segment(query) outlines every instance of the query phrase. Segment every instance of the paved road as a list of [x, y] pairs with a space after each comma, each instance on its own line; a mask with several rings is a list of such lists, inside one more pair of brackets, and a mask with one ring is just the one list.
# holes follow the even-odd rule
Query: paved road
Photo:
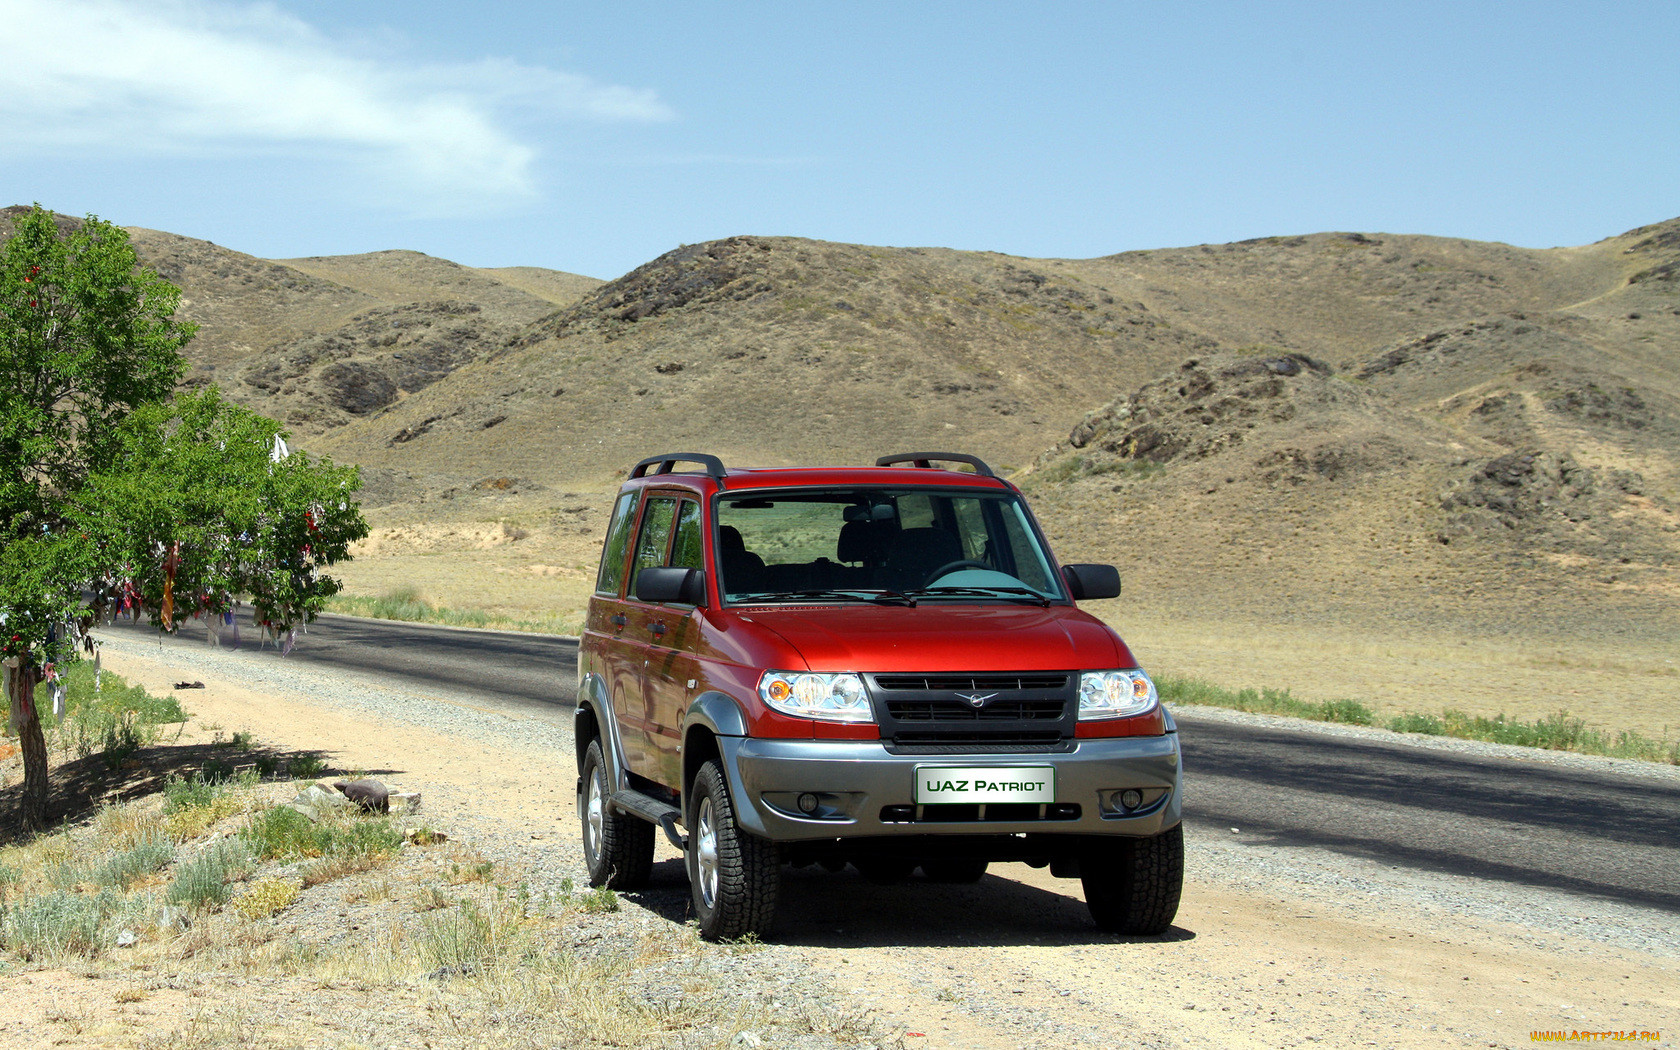
[[[1187, 818], [1193, 825], [1241, 827], [1245, 840], [1316, 847], [1375, 859], [1384, 863], [1575, 892], [1680, 913], [1680, 780], [1634, 776], [1519, 759], [1474, 756], [1389, 742], [1238, 725], [1189, 713], [1179, 712], [1187, 775]], [[547, 636], [444, 628], [342, 617], [323, 617], [297, 645], [288, 660], [344, 667], [477, 694], [486, 702], [562, 714], [575, 700], [576, 642]], [[166, 644], [204, 645], [203, 633], [191, 629]]]
[[[448, 629], [431, 625], [327, 615], [309, 626], [285, 660], [378, 674], [410, 682], [480, 695], [488, 703], [501, 702], [529, 710], [575, 703], [577, 643], [553, 636], [493, 631]], [[202, 647], [207, 643], [203, 627], [189, 623], [179, 635], [163, 636], [163, 644]], [[240, 631], [244, 647], [278, 659], [274, 647], [260, 648], [260, 636], [244, 610]], [[132, 626], [120, 620], [109, 629], [153, 640], [159, 634], [145, 622]]]
[[1245, 840], [1325, 848], [1403, 866], [1581, 893], [1680, 913], [1680, 780], [1602, 772], [1526, 759], [1482, 757], [1389, 742], [1266, 729], [1178, 713], [1186, 766], [1187, 820], [1241, 828]]

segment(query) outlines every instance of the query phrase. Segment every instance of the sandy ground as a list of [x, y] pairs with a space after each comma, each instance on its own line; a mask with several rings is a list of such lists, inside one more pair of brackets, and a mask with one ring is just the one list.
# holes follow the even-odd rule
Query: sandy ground
[[[1081, 927], [1079, 885], [1018, 865], [999, 865], [979, 886], [930, 889], [875, 890], [862, 911], [838, 876], [791, 872], [783, 909], [803, 981], [827, 982], [836, 997], [871, 1009], [903, 1046], [985, 1050], [1068, 1045], [1227, 1047], [1321, 1046], [1532, 1046], [1534, 1032], [1661, 1032], [1633, 1046], [1675, 1046], [1680, 1032], [1680, 938], [1645, 949], [1591, 932], [1474, 917], [1405, 892], [1405, 880], [1307, 879], [1282, 855], [1265, 865], [1229, 863], [1228, 829], [1191, 827], [1185, 898], [1173, 932], [1158, 940], [1115, 940]], [[428, 807], [494, 822], [510, 836], [577, 855], [570, 755], [522, 755], [407, 724], [375, 723], [349, 709], [296, 693], [261, 692], [172, 663], [173, 654], [123, 655], [107, 650], [107, 666], [159, 693], [184, 676], [205, 680], [206, 689], [184, 693], [194, 735], [248, 731], [267, 745], [324, 751], [338, 768], [378, 771], [404, 788], [425, 791]], [[0, 978], [7, 1003], [0, 1046], [101, 1045], [98, 1032], [178, 1031], [199, 1007], [192, 990], [137, 995], [129, 984], [82, 973], [24, 969]], [[1532, 907], [1551, 912], [1591, 906], [1553, 894]], [[306, 1045], [353, 1045], [324, 1038]], [[662, 842], [661, 862], [677, 856]]]

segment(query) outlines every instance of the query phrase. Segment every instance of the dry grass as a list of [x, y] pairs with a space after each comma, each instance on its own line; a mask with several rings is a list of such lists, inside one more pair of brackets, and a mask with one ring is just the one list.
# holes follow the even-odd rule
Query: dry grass
[[[722, 1047], [750, 1029], [775, 1046], [779, 1035], [818, 1047], [889, 1041], [862, 1012], [793, 998], [772, 1012], [752, 986], [719, 979], [718, 963], [760, 945], [704, 945], [691, 927], [644, 923], [622, 912], [612, 891], [575, 892], [564, 882], [558, 896], [533, 897], [516, 875], [455, 842], [382, 854], [359, 853], [350, 865], [310, 860], [299, 873], [274, 873], [281, 861], [259, 862], [248, 881], [235, 884], [226, 905], [199, 907], [184, 926], [178, 914], [164, 911], [161, 885], [132, 891], [127, 912], [113, 911], [89, 937], [57, 944], [0, 945], [0, 966], [73, 966], [76, 979], [59, 987], [43, 1036], [113, 1047], [285, 1047], [315, 1045], [330, 1032], [333, 1045], [373, 1047], [419, 1038], [431, 1045], [522, 1047]], [[19, 877], [0, 882], [11, 916], [18, 902], [48, 896], [93, 900], [90, 887], [54, 889], [67, 871], [88, 871], [115, 846], [155, 841], [168, 834], [164, 799], [160, 796], [109, 808], [85, 823], [0, 852], [0, 864]], [[211, 806], [217, 796], [177, 785], [174, 810]], [[190, 839], [181, 846], [183, 856], [204, 857], [235, 838]], [[137, 936], [133, 947], [115, 948], [110, 938], [119, 927]]]

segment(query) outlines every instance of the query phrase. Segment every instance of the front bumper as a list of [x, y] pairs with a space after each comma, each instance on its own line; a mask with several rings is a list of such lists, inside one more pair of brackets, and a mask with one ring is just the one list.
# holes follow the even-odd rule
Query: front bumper
[[[737, 819], [745, 829], [761, 837], [783, 842], [852, 838], [945, 835], [1155, 835], [1181, 820], [1181, 763], [1177, 733], [1160, 736], [1076, 740], [1072, 751], [1052, 754], [893, 754], [879, 741], [826, 741], [723, 737], [718, 740], [736, 802]], [[916, 806], [914, 780], [918, 766], [996, 767], [1051, 766], [1055, 771], [1055, 803], [1039, 806]], [[1113, 803], [1115, 792], [1136, 788], [1146, 800], [1129, 811]], [[813, 812], [801, 812], [800, 796], [815, 796]]]

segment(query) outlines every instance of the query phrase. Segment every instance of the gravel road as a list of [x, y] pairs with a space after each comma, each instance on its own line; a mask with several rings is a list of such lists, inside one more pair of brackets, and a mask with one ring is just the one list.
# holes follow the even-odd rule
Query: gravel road
[[[1189, 821], [1186, 898], [1175, 929], [1156, 941], [1099, 935], [1089, 924], [1077, 885], [1019, 865], [999, 865], [977, 886], [940, 886], [917, 881], [882, 889], [847, 873], [789, 872], [776, 942], [750, 952], [708, 949], [712, 975], [741, 995], [868, 1014], [870, 1027], [845, 1030], [831, 1045], [857, 1045], [859, 1037], [893, 1045], [979, 1048], [1084, 1045], [1203, 1047], [1243, 1045], [1528, 1046], [1532, 1030], [1661, 1030], [1659, 1045], [1673, 1045], [1680, 1020], [1672, 989], [1680, 986], [1680, 929], [1674, 911], [1542, 885], [1394, 863], [1228, 825]], [[205, 681], [207, 689], [182, 695], [195, 716], [284, 747], [323, 750], [338, 767], [364, 769], [425, 794], [428, 815], [456, 838], [525, 873], [535, 890], [584, 881], [570, 796], [575, 776], [568, 708], [543, 704], [499, 705], [466, 674], [426, 688], [267, 652], [158, 645], [119, 630], [104, 633], [106, 665], [159, 690], [181, 677]], [[683, 924], [688, 893], [677, 855], [662, 843], [653, 885], [604, 922], [603, 933]], [[1673, 788], [1673, 769], [1519, 751], [1522, 760], [1545, 762], [1560, 775], [1605, 773]], [[1225, 723], [1296, 725], [1237, 712], [1184, 712], [1185, 733]], [[1445, 754], [1512, 756], [1493, 745], [1429, 741]], [[1312, 726], [1330, 736], [1360, 731]]]

